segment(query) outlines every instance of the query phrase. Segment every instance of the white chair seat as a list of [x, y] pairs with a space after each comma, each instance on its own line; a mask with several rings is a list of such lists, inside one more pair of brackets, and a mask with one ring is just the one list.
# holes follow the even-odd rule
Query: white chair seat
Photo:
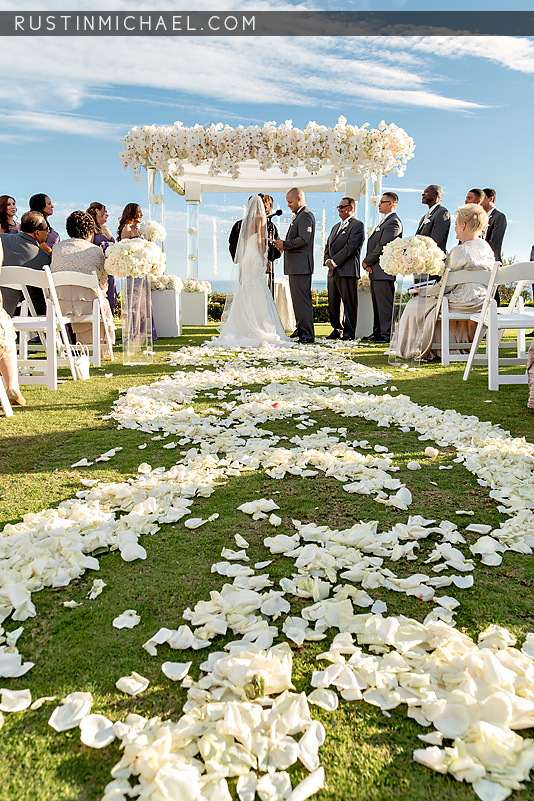
[[[13, 317], [12, 320], [15, 330], [19, 332], [19, 342], [18, 367], [23, 369], [19, 376], [19, 383], [23, 385], [34, 384], [45, 384], [49, 390], [57, 390], [58, 382], [57, 374], [58, 358], [58, 349], [65, 353], [67, 362], [74, 380], [77, 380], [72, 353], [65, 326], [69, 322], [68, 318], [62, 315], [49, 266], [44, 266], [42, 271], [21, 266], [3, 266], [0, 275], [0, 286], [21, 290], [30, 313]], [[45, 317], [36, 315], [27, 287], [35, 287], [41, 289], [45, 295], [47, 312]], [[28, 340], [30, 332], [38, 333], [46, 354], [44, 359], [28, 359]]]
[[56, 290], [61, 287], [76, 287], [92, 291], [95, 296], [91, 313], [83, 315], [70, 315], [69, 322], [74, 323], [87, 323], [92, 325], [92, 343], [89, 347], [90, 351], [90, 361], [96, 367], [101, 367], [100, 321], [105, 331], [106, 345], [112, 362], [114, 360], [111, 336], [104, 313], [103, 302], [103, 294], [99, 285], [97, 273], [93, 271], [90, 275], [74, 271], [60, 271], [52, 273], [52, 277]]
[[[468, 379], [474, 360], [483, 360], [488, 366], [488, 389], [496, 392], [502, 384], [523, 384], [528, 382], [526, 371], [513, 375], [499, 373], [499, 365], [521, 365], [526, 368], [527, 359], [525, 329], [532, 329], [534, 322], [534, 313], [524, 310], [521, 294], [526, 284], [534, 282], [534, 262], [523, 262], [502, 267], [492, 276], [481, 312], [471, 317], [472, 321], [477, 323], [477, 328], [464, 373], [463, 380]], [[501, 285], [516, 283], [514, 292], [507, 308], [498, 308], [494, 297], [496, 288]], [[516, 357], [501, 357], [499, 351], [499, 347], [509, 347], [509, 343], [501, 341], [505, 330], [516, 330]], [[486, 354], [477, 354], [484, 333], [486, 333]]]
[[436, 309], [436, 320], [441, 322], [441, 341], [432, 343], [432, 349], [440, 351], [442, 365], [447, 366], [452, 362], [467, 361], [467, 352], [471, 346], [471, 342], [454, 342], [451, 349], [450, 336], [450, 323], [456, 321], [469, 322], [472, 318], [471, 313], [452, 310], [450, 308], [446, 289], [472, 283], [487, 286], [497, 268], [497, 264], [493, 271], [485, 270], [460, 270], [456, 271], [446, 270], [441, 280]]

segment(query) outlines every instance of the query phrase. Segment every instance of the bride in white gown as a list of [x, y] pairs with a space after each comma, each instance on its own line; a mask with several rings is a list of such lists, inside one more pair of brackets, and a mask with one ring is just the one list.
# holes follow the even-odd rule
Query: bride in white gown
[[242, 222], [235, 259], [237, 272], [234, 291], [227, 295], [219, 336], [206, 343], [210, 346], [230, 348], [241, 347], [245, 348], [267, 346], [290, 347], [294, 344], [286, 335], [271, 294], [268, 287], [266, 275], [267, 232], [267, 219], [264, 205], [261, 197], [255, 195], [250, 198], [245, 216]]

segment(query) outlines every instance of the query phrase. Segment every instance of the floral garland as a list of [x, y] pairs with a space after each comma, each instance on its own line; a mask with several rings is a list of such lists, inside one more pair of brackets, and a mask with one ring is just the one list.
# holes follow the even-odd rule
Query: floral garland
[[396, 239], [385, 245], [380, 260], [380, 267], [387, 273], [391, 275], [400, 275], [423, 274], [438, 275], [442, 274], [445, 255], [430, 237], [419, 235]]
[[165, 177], [184, 175], [186, 164], [197, 166], [208, 163], [210, 175], [228, 174], [235, 179], [239, 177], [241, 163], [256, 159], [262, 172], [276, 165], [285, 174], [303, 165], [313, 176], [323, 167], [331, 165], [333, 188], [337, 186], [346, 169], [366, 178], [395, 173], [402, 177], [407, 161], [414, 156], [414, 141], [401, 127], [381, 121], [377, 129], [371, 129], [367, 123], [360, 127], [348, 124], [343, 116], [333, 128], [309, 122], [305, 129], [294, 128], [290, 119], [277, 127], [274, 122], [266, 122], [263, 126], [233, 127], [219, 123], [205, 128], [199, 124], [190, 128], [177, 121], [171, 126], [134, 126], [122, 140], [123, 148], [120, 157], [124, 168], [130, 167], [140, 181], [140, 168], [152, 166], [161, 171]]

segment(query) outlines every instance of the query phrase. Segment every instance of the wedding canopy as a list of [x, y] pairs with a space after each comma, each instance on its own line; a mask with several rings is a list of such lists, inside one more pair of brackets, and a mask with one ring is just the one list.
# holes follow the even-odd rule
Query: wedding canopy
[[[133, 127], [122, 141], [123, 147], [120, 157], [125, 168], [130, 168], [140, 181], [141, 168], [147, 169], [150, 213], [152, 218], [162, 221], [163, 205], [163, 187], [157, 188], [157, 174], [174, 191], [186, 197], [188, 210], [188, 265], [198, 265], [198, 207], [203, 193], [256, 192], [285, 192], [294, 185], [310, 192], [338, 191], [359, 200], [364, 193], [367, 197], [365, 220], [367, 226], [376, 215], [382, 177], [392, 173], [403, 175], [407, 161], [413, 157], [415, 145], [412, 138], [401, 128], [393, 124], [380, 123], [377, 129], [371, 129], [367, 123], [360, 127], [348, 124], [343, 116], [333, 128], [311, 122], [303, 129], [294, 128], [290, 120], [278, 126], [271, 121], [260, 126], [236, 127], [218, 125], [185, 127], [180, 121], [171, 126], [151, 126]], [[366, 180], [372, 184], [365, 190]]]

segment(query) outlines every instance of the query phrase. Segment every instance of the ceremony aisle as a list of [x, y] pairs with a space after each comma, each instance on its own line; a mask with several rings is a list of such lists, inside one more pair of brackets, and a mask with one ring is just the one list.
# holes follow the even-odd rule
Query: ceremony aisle
[[213, 352], [199, 348], [207, 329], [187, 329], [184, 338], [157, 342], [155, 363], [145, 367], [105, 366], [88, 382], [66, 382], [55, 394], [39, 388], [28, 392], [29, 407], [0, 422], [2, 449], [0, 568], [0, 669], [3, 713], [0, 799], [123, 799], [132, 785], [141, 799], [222, 799], [268, 799], [394, 799], [469, 799], [525, 798], [533, 797], [528, 779], [534, 748], [528, 736], [534, 725], [534, 634], [532, 583], [534, 423], [526, 408], [526, 388], [510, 386], [489, 394], [482, 369], [464, 385], [460, 366], [392, 369], [378, 346], [344, 348], [340, 342], [284, 351]]

